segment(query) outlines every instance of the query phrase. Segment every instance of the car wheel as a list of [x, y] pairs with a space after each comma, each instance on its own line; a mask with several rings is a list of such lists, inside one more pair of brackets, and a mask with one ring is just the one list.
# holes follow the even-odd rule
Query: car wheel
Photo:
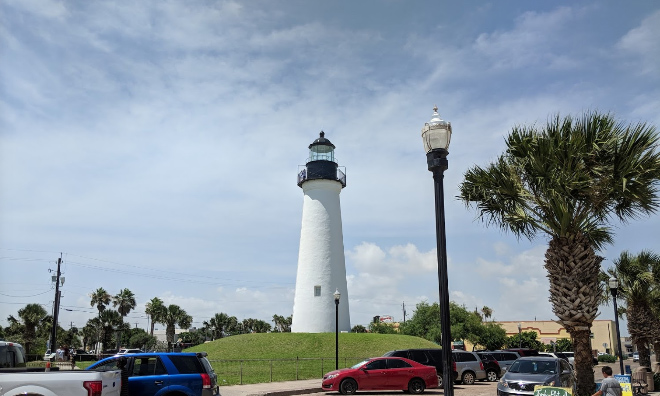
[[488, 370], [486, 373], [486, 377], [487, 381], [494, 382], [498, 380], [498, 378], [497, 373], [493, 370]]
[[417, 379], [413, 379], [409, 382], [408, 389], [409, 393], [414, 394], [420, 394], [424, 392], [425, 388], [425, 383], [420, 379], [415, 378]]
[[355, 380], [351, 379], [344, 379], [340, 384], [339, 388], [340, 392], [344, 395], [350, 395], [354, 394], [357, 390], [357, 384]]
[[443, 386], [443, 382], [442, 375], [438, 375], [437, 378], [438, 376], [438, 388], [442, 388]]
[[475, 382], [475, 377], [474, 373], [470, 372], [471, 371], [467, 371], [463, 374], [462, 379], [462, 383], [466, 385], [473, 385]]

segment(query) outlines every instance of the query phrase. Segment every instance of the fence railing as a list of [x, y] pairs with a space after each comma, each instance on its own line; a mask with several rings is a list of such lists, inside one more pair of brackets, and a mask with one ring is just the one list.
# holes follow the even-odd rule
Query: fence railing
[[[319, 379], [319, 383], [324, 374], [335, 369], [335, 358], [297, 358], [293, 359], [252, 359], [230, 360], [210, 360], [218, 379], [219, 385], [229, 385], [287, 381], [309, 379]], [[366, 359], [358, 358], [346, 357], [339, 360], [339, 368], [349, 367]]]

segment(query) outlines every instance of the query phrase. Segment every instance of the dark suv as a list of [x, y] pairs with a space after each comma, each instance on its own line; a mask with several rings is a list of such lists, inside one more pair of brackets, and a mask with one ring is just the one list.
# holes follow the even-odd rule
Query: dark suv
[[[400, 350], [390, 351], [384, 354], [385, 357], [403, 357], [425, 365], [435, 366], [438, 377], [439, 387], [442, 387], [442, 380], [443, 370], [442, 349], [408, 349], [404, 350]], [[456, 368], [456, 363], [452, 360], [452, 372], [454, 381], [458, 378]]]
[[501, 368], [496, 358], [491, 354], [487, 352], [483, 352], [477, 351], [477, 355], [481, 358], [486, 374], [486, 380], [492, 382], [497, 381], [501, 375]]

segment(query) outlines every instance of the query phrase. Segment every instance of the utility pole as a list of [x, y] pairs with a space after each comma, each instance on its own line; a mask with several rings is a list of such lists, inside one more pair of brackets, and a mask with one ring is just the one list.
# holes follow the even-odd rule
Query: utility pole
[[60, 284], [61, 268], [61, 258], [62, 257], [58, 258], [56, 280], [56, 284], [54, 305], [53, 312], [53, 322], [51, 332], [51, 336], [50, 347], [52, 353], [56, 348], [56, 342], [57, 330], [59, 311], [60, 295], [61, 293], [59, 289]]
[[402, 305], [403, 311], [403, 321], [405, 324], [406, 318], [405, 302], [405, 300]]

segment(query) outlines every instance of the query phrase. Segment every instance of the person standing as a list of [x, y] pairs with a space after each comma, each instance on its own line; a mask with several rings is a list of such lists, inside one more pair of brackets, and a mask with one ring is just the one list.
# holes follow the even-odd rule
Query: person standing
[[593, 394], [592, 396], [622, 396], [622, 389], [620, 384], [613, 376], [613, 372], [610, 366], [607, 366], [602, 367], [603, 379], [600, 390]]
[[61, 345], [56, 351], [56, 359], [59, 363], [60, 362], [64, 360], [64, 351]]

